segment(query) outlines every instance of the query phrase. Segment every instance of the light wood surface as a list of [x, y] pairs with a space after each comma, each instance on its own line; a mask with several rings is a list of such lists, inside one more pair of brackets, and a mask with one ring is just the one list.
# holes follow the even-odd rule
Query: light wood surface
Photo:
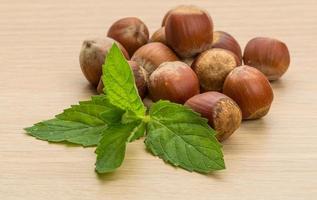
[[[176, 0], [146, 1], [109, 1], [105, 0], [91, 1], [81, 0], [77, 1], [59, 0], [50, 1], [34, 0], [0, 0], [0, 196], [0, 200], [88, 199], [200, 199], [317, 199], [317, 53], [317, 0], [299, 1], [295, 0], [219, 1], [180, 1]], [[196, 4], [208, 10], [213, 18], [216, 30], [224, 30], [235, 36], [243, 47], [250, 38], [257, 36], [267, 36], [279, 38], [287, 43], [290, 50], [292, 62], [289, 70], [281, 80], [273, 83], [275, 98], [271, 111], [268, 116], [260, 120], [244, 122], [239, 130], [223, 144], [227, 169], [223, 171], [208, 175], [192, 173], [170, 166], [146, 151], [142, 140], [129, 144], [124, 165], [112, 174], [98, 176], [94, 171], [95, 154], [93, 148], [85, 148], [46, 143], [26, 135], [22, 129], [38, 121], [50, 118], [64, 109], [80, 100], [87, 100], [94, 93], [81, 73], [78, 61], [78, 55], [81, 43], [86, 37], [103, 36], [108, 28], [116, 19], [126, 16], [137, 16], [144, 20], [152, 32], [159, 27], [164, 14], [169, 8], [182, 3]]]

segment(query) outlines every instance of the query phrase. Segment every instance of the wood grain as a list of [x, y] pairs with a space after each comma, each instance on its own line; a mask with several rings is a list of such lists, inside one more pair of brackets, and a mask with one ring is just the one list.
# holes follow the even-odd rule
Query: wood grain
[[[317, 66], [317, 11], [317, 4], [315, 0], [298, 1], [294, 0], [238, 1], [231, 0], [217, 1], [164, 1], [107, 1], [103, 0], [93, 1], [80, 0], [76, 1], [60, 0], [51, 1], [33, 0], [0, 0], [0, 7], [0, 167], [0, 200], [86, 199], [228, 199], [317, 199]], [[211, 13], [217, 30], [228, 31], [239, 40], [242, 48], [250, 38], [257, 36], [267, 36], [279, 38], [288, 44], [292, 59], [290, 69], [281, 80], [273, 83], [275, 98], [271, 111], [268, 116], [260, 120], [244, 122], [239, 130], [223, 144], [227, 169], [210, 175], [203, 175], [174, 168], [146, 152], [142, 140], [129, 144], [126, 157], [122, 167], [114, 173], [99, 177], [94, 171], [94, 149], [52, 144], [37, 140], [24, 134], [22, 128], [44, 119], [48, 119], [70, 105], [79, 101], [88, 99], [94, 93], [81, 73], [78, 61], [78, 55], [81, 43], [86, 37], [103, 36], [113, 21], [124, 16], [137, 16], [144, 20], [152, 32], [158, 27], [165, 12], [170, 8], [185, 2], [203, 7]]]

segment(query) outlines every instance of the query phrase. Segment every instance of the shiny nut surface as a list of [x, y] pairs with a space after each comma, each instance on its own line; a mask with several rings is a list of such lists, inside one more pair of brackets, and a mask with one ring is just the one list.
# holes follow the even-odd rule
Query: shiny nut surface
[[160, 42], [166, 45], [167, 45], [165, 33], [165, 27], [162, 27], [160, 28], [156, 31], [154, 32], [149, 41], [150, 42]]
[[241, 66], [242, 58], [242, 53], [240, 45], [234, 37], [228, 33], [223, 31], [215, 31], [213, 34], [213, 39], [212, 48], [219, 48], [228, 50], [232, 52], [239, 58], [240, 64]]
[[206, 50], [210, 48], [213, 40], [213, 23], [211, 18], [207, 12], [197, 7], [193, 6], [179, 6], [171, 11], [168, 16], [166, 20], [165, 26], [166, 40], [168, 45], [181, 57], [191, 57]]
[[290, 62], [290, 56], [289, 51], [285, 43], [275, 39], [262, 37], [258, 37], [249, 41], [246, 46], [244, 52], [243, 59], [245, 64], [256, 68], [266, 75], [269, 80], [276, 80], [280, 78], [287, 70], [289, 66]]
[[135, 61], [140, 65], [147, 71], [149, 75], [156, 69], [164, 62], [173, 61], [178, 61], [179, 59], [176, 55], [170, 48], [163, 44], [158, 42], [154, 42], [145, 45], [138, 49], [135, 53], [131, 59], [131, 60]]
[[132, 56], [136, 50], [147, 43], [149, 39], [149, 32], [147, 27], [144, 23], [144, 22], [139, 19], [135, 17], [128, 17], [119, 20], [114, 23], [110, 28], [107, 34], [107, 36], [114, 39], [122, 44], [128, 52], [130, 56]]
[[248, 66], [239, 66], [230, 72], [225, 81], [223, 89], [223, 93], [232, 98], [239, 106], [241, 110], [243, 115], [243, 119], [257, 119], [262, 117], [266, 115], [270, 109], [273, 98], [273, 92], [269, 82], [265, 76], [265, 75], [255, 68]]
[[161, 64], [158, 69], [155, 70], [151, 75], [149, 79], [149, 94], [153, 101], [157, 101], [161, 99], [165, 100], [169, 100], [173, 102], [183, 104], [186, 100], [195, 95], [199, 93], [199, 83], [198, 79], [196, 75], [190, 67], [185, 63], [178, 61], [174, 62], [166, 62]]

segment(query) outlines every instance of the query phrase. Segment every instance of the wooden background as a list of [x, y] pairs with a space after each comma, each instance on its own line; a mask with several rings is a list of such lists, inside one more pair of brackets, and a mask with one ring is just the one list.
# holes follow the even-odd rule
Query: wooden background
[[[317, 199], [317, 44], [317, 1], [277, 0], [238, 1], [234, 0], [206, 1], [182, 1], [170, 0], [152, 1], [104, 0], [94, 1], [80, 0], [76, 1], [60, 0], [49, 1], [37, 0], [0, 0], [0, 200], [90, 199], [218, 199]], [[48, 119], [70, 105], [82, 100], [87, 100], [94, 93], [81, 73], [78, 61], [78, 56], [81, 44], [85, 38], [104, 35], [108, 28], [116, 19], [127, 16], [137, 16], [144, 20], [152, 32], [158, 27], [165, 12], [170, 8], [181, 3], [194, 4], [205, 8], [210, 12], [215, 24], [215, 29], [227, 31], [235, 36], [243, 48], [249, 39], [256, 36], [269, 36], [279, 38], [288, 44], [292, 59], [290, 69], [282, 79], [274, 83], [275, 99], [270, 114], [261, 120], [245, 122], [236, 134], [224, 143], [224, 150], [227, 169], [210, 175], [202, 175], [175, 168], [146, 152], [142, 140], [129, 144], [125, 161], [120, 169], [110, 175], [98, 176], [94, 171], [95, 154], [93, 148], [84, 148], [53, 144], [38, 140], [24, 134], [23, 128], [41, 120]]]

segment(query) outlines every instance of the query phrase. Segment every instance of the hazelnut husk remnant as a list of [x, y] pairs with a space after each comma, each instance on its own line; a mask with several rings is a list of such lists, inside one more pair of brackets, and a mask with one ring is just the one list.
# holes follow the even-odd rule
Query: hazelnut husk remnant
[[117, 44], [126, 58], [127, 59], [129, 59], [129, 56], [127, 52], [121, 44], [110, 38], [96, 38], [94, 39], [88, 39], [83, 42], [80, 53], [79, 58], [81, 69], [86, 78], [93, 86], [97, 87], [98, 84], [102, 73], [102, 65], [104, 64], [105, 58], [113, 44], [113, 43], [117, 43]]
[[196, 59], [192, 65], [193, 70], [194, 70], [198, 77], [200, 82], [200, 85], [203, 91], [221, 91], [226, 77], [233, 69], [239, 65], [238, 59], [236, 55], [230, 51], [223, 49], [214, 48], [206, 51], [200, 54]]
[[139, 19], [135, 17], [128, 17], [119, 20], [114, 23], [110, 28], [108, 32], [107, 36], [114, 39], [122, 44], [128, 52], [130, 56], [132, 56], [136, 50], [147, 43], [149, 39], [149, 32], [147, 27], [144, 23], [144, 22]]
[[177, 103], [183, 104], [186, 100], [195, 95], [199, 93], [199, 82], [197, 77], [193, 70], [185, 63], [178, 61], [174, 62], [166, 62], [161, 64], [158, 69], [157, 69], [150, 75], [148, 87], [149, 87], [149, 92], [150, 96], [153, 101], [157, 101], [161, 99], [168, 100]]
[[242, 114], [240, 109], [236, 103], [232, 99], [225, 95], [221, 93], [217, 92], [208, 92], [199, 94], [192, 97], [186, 101], [185, 105], [189, 107], [195, 111], [201, 114], [202, 117], [207, 118], [210, 126], [216, 130], [217, 134], [216, 136], [219, 141], [223, 141], [233, 134], [240, 126], [242, 119]]
[[272, 81], [279, 79], [287, 70], [289, 66], [290, 62], [290, 55], [286, 44], [278, 40], [270, 38], [261, 37], [257, 37], [249, 41], [246, 46], [244, 52], [243, 59], [245, 64], [256, 68], [266, 75], [267, 78]]
[[270, 109], [273, 98], [273, 92], [269, 82], [263, 73], [253, 67], [247, 66], [239, 66], [232, 70], [227, 77], [224, 83], [223, 89], [223, 93], [233, 99], [239, 106], [242, 112], [243, 119], [257, 119], [262, 117], [266, 115]]

